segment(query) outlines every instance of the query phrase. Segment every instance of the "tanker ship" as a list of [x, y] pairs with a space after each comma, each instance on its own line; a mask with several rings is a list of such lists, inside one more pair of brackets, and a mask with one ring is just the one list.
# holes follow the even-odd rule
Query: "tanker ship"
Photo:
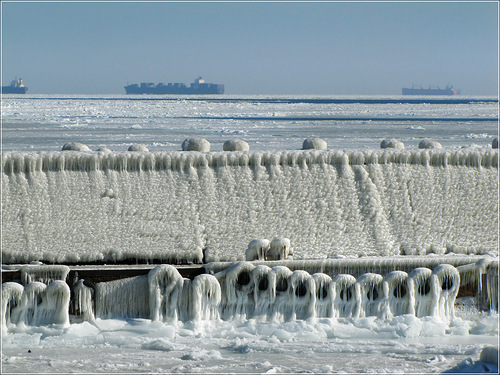
[[428, 95], [449, 95], [454, 96], [458, 94], [456, 89], [454, 89], [452, 85], [448, 85], [445, 89], [437, 88], [432, 88], [429, 86], [428, 90], [421, 87], [416, 89], [413, 85], [412, 88], [402, 88], [402, 95], [423, 95], [421, 96]]
[[224, 94], [224, 85], [222, 84], [207, 83], [199, 76], [195, 81], [188, 86], [183, 83], [159, 83], [157, 84], [144, 82], [139, 84], [131, 84], [124, 87], [127, 94], [166, 94], [189, 95]]
[[17, 78], [13, 80], [9, 86], [2, 86], [2, 94], [25, 94], [28, 90], [28, 88], [24, 86], [24, 84], [21, 78], [19, 79], [17, 79]]

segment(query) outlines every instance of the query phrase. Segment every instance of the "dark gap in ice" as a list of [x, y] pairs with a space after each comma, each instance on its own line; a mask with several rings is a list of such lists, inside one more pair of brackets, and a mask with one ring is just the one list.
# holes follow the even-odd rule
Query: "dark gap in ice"
[[298, 297], [304, 297], [306, 295], [307, 291], [307, 289], [304, 283], [300, 283], [297, 287], [295, 291], [295, 295]]
[[242, 286], [243, 286], [247, 285], [250, 281], [250, 276], [249, 272], [245, 271], [243, 271], [238, 275], [237, 282], [238, 284]]
[[352, 293], [351, 288], [345, 288], [347, 289], [342, 289], [340, 292], [340, 298], [345, 301], [349, 301], [352, 297]]
[[267, 278], [263, 278], [259, 281], [258, 288], [260, 291], [264, 291], [268, 289], [268, 287], [269, 283]]
[[324, 286], [322, 286], [317, 292], [317, 298], [320, 299], [325, 299], [327, 297], [328, 293], [327, 288]]
[[448, 290], [452, 288], [453, 286], [453, 281], [451, 277], [447, 276], [446, 275], [441, 286], [442, 290]]
[[288, 286], [287, 280], [282, 278], [283, 279], [279, 279], [276, 284], [276, 291], [279, 292], [283, 292], [287, 290]]
[[403, 298], [406, 294], [406, 286], [404, 283], [400, 283], [394, 288], [393, 293], [394, 297], [397, 298]]
[[423, 296], [428, 294], [430, 291], [430, 283], [429, 279], [426, 279], [425, 283], [418, 286], [418, 293]]

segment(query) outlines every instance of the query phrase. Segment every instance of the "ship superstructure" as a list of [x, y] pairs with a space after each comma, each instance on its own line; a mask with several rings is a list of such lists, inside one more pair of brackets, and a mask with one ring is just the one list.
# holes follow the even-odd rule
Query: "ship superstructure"
[[430, 85], [427, 89], [422, 87], [418, 88], [415, 88], [412, 84], [412, 88], [402, 88], [402, 95], [423, 95], [421, 96], [430, 95], [449, 95], [454, 96], [458, 94], [457, 90], [452, 87], [454, 86], [450, 85], [449, 85], [444, 89], [439, 88], [439, 86], [436, 88], [431, 88]]
[[211, 94], [224, 94], [224, 85], [220, 84], [208, 83], [203, 80], [202, 77], [198, 77], [188, 86], [183, 83], [157, 83], [159, 84], [145, 82], [138, 84], [131, 84], [124, 87], [127, 94], [166, 94], [189, 95], [193, 95], [200, 94], [198, 95]]
[[2, 94], [25, 94], [28, 90], [28, 88], [24, 86], [24, 84], [22, 80], [22, 78], [18, 79], [17, 78], [13, 80], [9, 86], [2, 86]]

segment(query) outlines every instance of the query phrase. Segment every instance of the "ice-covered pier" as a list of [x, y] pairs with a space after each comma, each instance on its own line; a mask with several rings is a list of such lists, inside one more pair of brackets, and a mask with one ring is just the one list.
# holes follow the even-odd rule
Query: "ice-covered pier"
[[246, 245], [251, 238], [291, 237], [296, 259], [321, 259], [337, 256], [380, 256], [442, 254], [498, 254], [498, 149], [422, 150], [384, 150], [367, 151], [325, 151], [309, 150], [274, 152], [51, 152], [6, 152], [2, 158], [2, 254], [4, 263], [28, 263], [32, 261], [65, 264], [103, 264], [113, 262], [138, 263], [196, 263], [243, 260]]

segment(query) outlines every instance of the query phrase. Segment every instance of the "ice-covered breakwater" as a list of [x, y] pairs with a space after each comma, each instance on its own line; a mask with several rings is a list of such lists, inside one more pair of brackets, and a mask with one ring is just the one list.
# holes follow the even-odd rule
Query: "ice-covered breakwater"
[[246, 246], [252, 238], [287, 237], [291, 239], [295, 258], [324, 258], [334, 255], [417, 255], [448, 252], [473, 254], [498, 253], [498, 150], [435, 150], [309, 151], [210, 153], [186, 152], [5, 152], [2, 157], [2, 254], [4, 263], [39, 261], [61, 263], [105, 262], [127, 260], [175, 262], [230, 261], [244, 259]]
[[[347, 274], [309, 273], [303, 270], [291, 270], [284, 266], [256, 265], [250, 262], [237, 262], [215, 274], [200, 274], [192, 280], [182, 277], [173, 265], [161, 265], [151, 269], [147, 275], [108, 282], [93, 284], [80, 279], [70, 288], [63, 280], [53, 280], [47, 285], [38, 279], [47, 273], [44, 269], [33, 273], [34, 279], [24, 284], [9, 282], [2, 284], [2, 328], [4, 332], [17, 326], [68, 325], [70, 321], [70, 311], [74, 319], [81, 319], [93, 322], [95, 318], [143, 318], [170, 323], [181, 321], [248, 319], [252, 318], [281, 322], [299, 319], [320, 318], [359, 318], [374, 316], [383, 319], [409, 314], [418, 318], [432, 316], [445, 320], [453, 319], [455, 301], [461, 282], [459, 270], [448, 264], [440, 264], [433, 268], [418, 267], [409, 272], [393, 271], [386, 274], [365, 273], [357, 277]], [[53, 277], [64, 276], [56, 268]], [[498, 309], [498, 305], [490, 304], [490, 310]], [[490, 294], [490, 301], [499, 298]]]

